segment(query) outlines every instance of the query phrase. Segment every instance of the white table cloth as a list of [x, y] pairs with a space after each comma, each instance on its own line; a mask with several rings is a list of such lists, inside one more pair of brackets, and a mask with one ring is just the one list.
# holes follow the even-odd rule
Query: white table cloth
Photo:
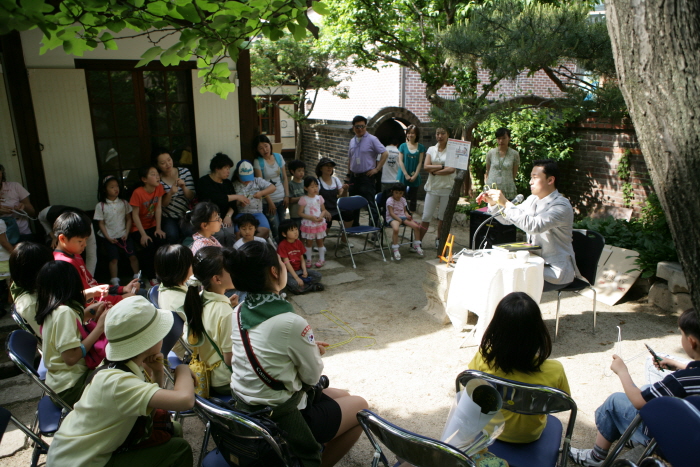
[[485, 250], [483, 257], [461, 256], [457, 261], [449, 288], [446, 312], [455, 328], [460, 332], [466, 325], [469, 310], [479, 316], [473, 335], [474, 342], [479, 343], [501, 299], [511, 292], [525, 292], [539, 304], [544, 284], [543, 272], [545, 263], [542, 258], [531, 254], [529, 260], [524, 263], [517, 259], [509, 259], [502, 255], [491, 255], [489, 250]]

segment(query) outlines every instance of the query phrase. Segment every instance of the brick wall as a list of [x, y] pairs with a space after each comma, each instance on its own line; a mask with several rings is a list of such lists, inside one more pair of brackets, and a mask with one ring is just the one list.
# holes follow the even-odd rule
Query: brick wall
[[[608, 119], [601, 119], [590, 117], [574, 125], [573, 128], [580, 141], [575, 149], [572, 160], [561, 164], [562, 180], [560, 191], [568, 197], [578, 212], [585, 214], [600, 206], [627, 207], [632, 208], [635, 216], [639, 215], [648, 194], [653, 191], [651, 177], [643, 158], [633, 126], [628, 122], [613, 122]], [[618, 175], [617, 170], [621, 157], [629, 149], [630, 181], [634, 190], [634, 198], [629, 206], [625, 206], [623, 198], [622, 187], [623, 182]]]
[[[529, 78], [525, 71], [512, 80], [502, 80], [488, 96], [492, 99], [496, 99], [503, 95], [508, 96], [526, 94], [533, 94], [545, 97], [560, 97], [564, 95], [543, 71], [539, 71]], [[412, 70], [406, 70], [405, 107], [416, 115], [422, 121], [427, 121], [430, 108], [430, 104], [425, 95], [426, 84], [421, 81], [419, 74]], [[449, 99], [455, 99], [455, 91], [453, 86], [445, 86], [438, 91], [439, 96]], [[482, 83], [489, 82], [489, 71], [479, 70], [478, 78]], [[570, 63], [566, 66], [573, 67]]]

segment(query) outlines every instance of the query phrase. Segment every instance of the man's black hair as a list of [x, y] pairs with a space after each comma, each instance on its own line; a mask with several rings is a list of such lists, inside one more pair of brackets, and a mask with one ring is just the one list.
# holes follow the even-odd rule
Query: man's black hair
[[543, 173], [548, 177], [554, 177], [554, 187], [557, 188], [560, 176], [558, 166], [556, 161], [549, 159], [545, 160], [537, 160], [533, 162], [533, 167], [543, 167]]
[[364, 116], [358, 115], [353, 118], [352, 123], [353, 127], [357, 122], [364, 122], [366, 126], [367, 123], [367, 119]]
[[53, 225], [53, 232], [56, 238], [57, 237], [62, 234], [68, 239], [76, 237], [86, 238], [91, 235], [91, 222], [89, 218], [86, 214], [82, 214], [75, 212], [65, 212], [56, 219]]

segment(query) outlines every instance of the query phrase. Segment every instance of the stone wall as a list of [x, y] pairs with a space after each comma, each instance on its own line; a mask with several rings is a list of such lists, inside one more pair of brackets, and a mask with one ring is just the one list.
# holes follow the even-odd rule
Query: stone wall
[[[628, 122], [614, 122], [609, 119], [591, 117], [571, 126], [580, 140], [574, 151], [573, 158], [569, 161], [561, 164], [561, 180], [560, 191], [569, 198], [577, 211], [585, 215], [602, 206], [625, 207], [633, 209], [634, 215], [639, 215], [647, 196], [653, 189], [651, 178], [641, 152], [633, 126]], [[627, 150], [629, 153], [630, 182], [634, 191], [634, 196], [629, 205], [625, 205], [622, 189], [623, 181], [619, 178], [617, 170], [620, 160]]]

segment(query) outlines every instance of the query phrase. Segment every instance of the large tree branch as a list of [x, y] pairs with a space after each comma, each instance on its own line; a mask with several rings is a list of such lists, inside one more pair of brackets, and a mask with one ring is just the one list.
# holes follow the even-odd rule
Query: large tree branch
[[557, 87], [563, 92], [567, 92], [568, 91], [567, 87], [555, 74], [553, 70], [549, 67], [543, 67], [542, 69], [552, 82], [554, 82]]

